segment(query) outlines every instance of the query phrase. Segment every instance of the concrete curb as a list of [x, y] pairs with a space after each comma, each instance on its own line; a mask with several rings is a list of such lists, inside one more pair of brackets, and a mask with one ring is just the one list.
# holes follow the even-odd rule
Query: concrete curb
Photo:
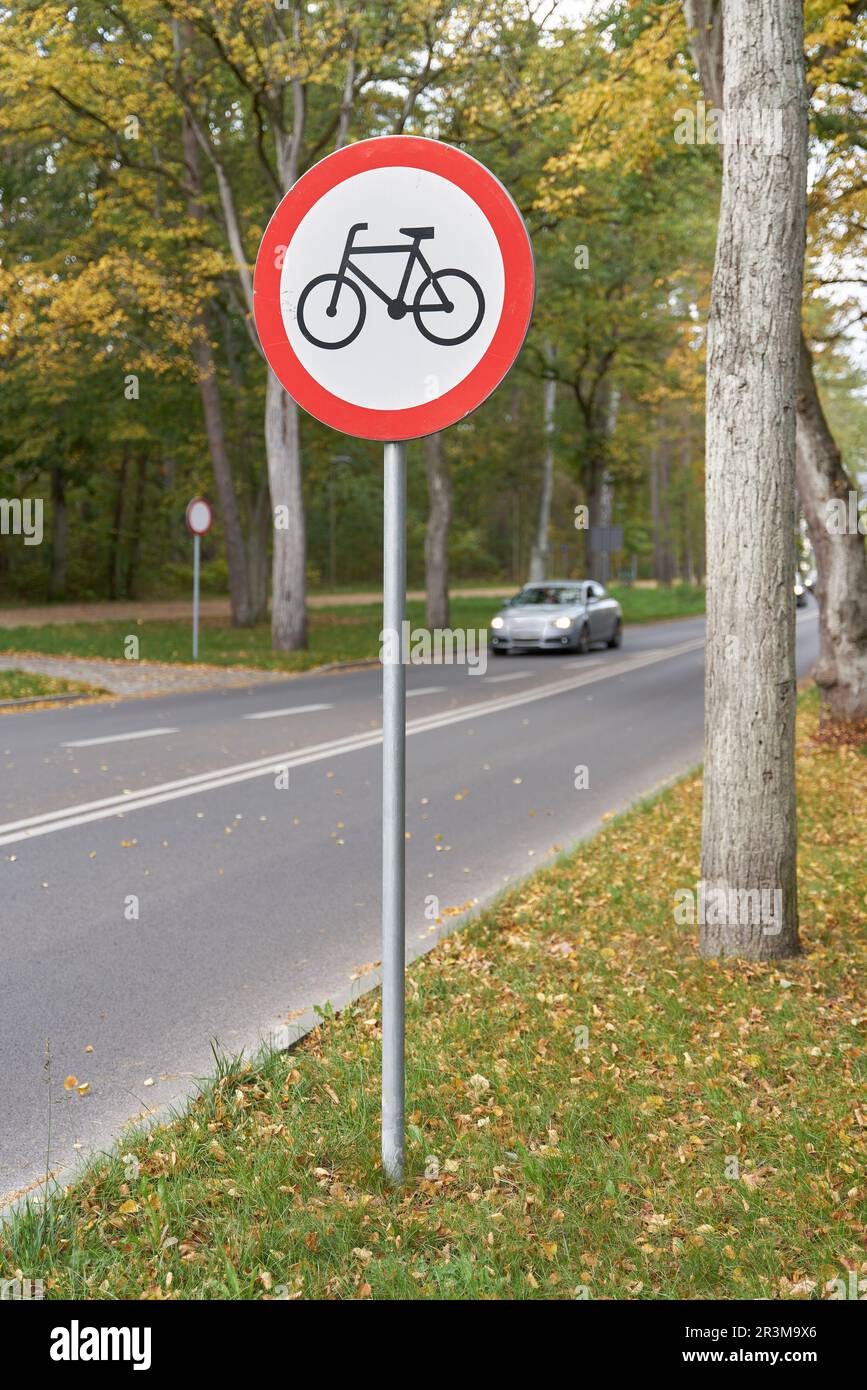
[[92, 701], [103, 698], [109, 692], [81, 692], [77, 694], [47, 694], [42, 696], [24, 697], [8, 700], [0, 701], [0, 710], [7, 709], [23, 708], [28, 706], [70, 702], [75, 701]]
[[380, 658], [362, 658], [355, 660], [336, 662], [314, 667], [297, 674], [301, 676], [308, 676], [336, 671], [375, 667], [381, 665]]

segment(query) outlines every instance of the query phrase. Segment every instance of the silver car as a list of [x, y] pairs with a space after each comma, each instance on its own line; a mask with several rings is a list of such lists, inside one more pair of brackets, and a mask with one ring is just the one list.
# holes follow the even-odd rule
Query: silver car
[[564, 650], [584, 654], [592, 644], [604, 642], [610, 647], [620, 647], [622, 639], [622, 615], [620, 606], [597, 581], [566, 581], [548, 580], [528, 584], [512, 599], [508, 601], [490, 623], [490, 648], [497, 655], [534, 650]]

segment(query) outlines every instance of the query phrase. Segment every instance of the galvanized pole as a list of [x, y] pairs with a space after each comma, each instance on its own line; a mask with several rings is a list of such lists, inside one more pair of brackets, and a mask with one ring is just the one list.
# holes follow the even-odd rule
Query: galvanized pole
[[394, 1184], [402, 1184], [404, 1168], [405, 824], [405, 670], [402, 647], [406, 581], [406, 444], [388, 443], [384, 445], [383, 690], [382, 1025], [382, 1158], [385, 1177]]
[[199, 534], [194, 534], [194, 565], [193, 588], [193, 623], [192, 652], [193, 660], [198, 660], [199, 638], [199, 602], [200, 580], [200, 554], [201, 538]]

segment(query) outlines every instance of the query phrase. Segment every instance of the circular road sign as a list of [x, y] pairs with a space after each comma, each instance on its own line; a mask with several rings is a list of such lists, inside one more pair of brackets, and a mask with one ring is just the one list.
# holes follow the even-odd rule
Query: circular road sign
[[200, 536], [205, 534], [210, 530], [213, 520], [212, 508], [206, 498], [198, 496], [192, 499], [188, 504], [186, 510], [186, 524], [191, 534]]
[[503, 185], [478, 161], [453, 146], [411, 135], [368, 139], [333, 152], [303, 175], [281, 201], [268, 224], [256, 262], [254, 306], [259, 338], [268, 361], [288, 393], [314, 418], [348, 435], [396, 442], [433, 433], [463, 418], [485, 400], [507, 373], [524, 341], [533, 307], [534, 271], [532, 249], [521, 215]]

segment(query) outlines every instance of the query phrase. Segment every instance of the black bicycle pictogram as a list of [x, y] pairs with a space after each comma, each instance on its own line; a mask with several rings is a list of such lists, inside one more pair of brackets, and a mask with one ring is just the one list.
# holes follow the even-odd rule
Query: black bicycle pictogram
[[[468, 340], [477, 330], [484, 316], [485, 302], [481, 287], [466, 271], [453, 268], [433, 271], [420, 248], [420, 242], [435, 236], [434, 227], [400, 228], [400, 234], [410, 238], [409, 244], [378, 246], [355, 246], [355, 235], [368, 228], [367, 222], [350, 227], [338, 271], [317, 276], [306, 285], [298, 299], [297, 316], [299, 328], [309, 342], [318, 347], [332, 350], [346, 347], [357, 338], [365, 322], [367, 307], [365, 295], [356, 280], [349, 278], [349, 272], [386, 303], [390, 318], [398, 321], [411, 312], [419, 332], [433, 343], [454, 347]], [[397, 296], [392, 298], [353, 262], [353, 258], [362, 255], [381, 255], [406, 253], [407, 261]], [[445, 315], [457, 314], [456, 332], [451, 335], [434, 332], [425, 321], [426, 316], [437, 313]], [[328, 341], [310, 331], [304, 314], [311, 316], [321, 334], [327, 320], [335, 320], [335, 340]], [[411, 304], [406, 297], [410, 279], [416, 264], [425, 273]], [[329, 294], [316, 293], [330, 286]]]

